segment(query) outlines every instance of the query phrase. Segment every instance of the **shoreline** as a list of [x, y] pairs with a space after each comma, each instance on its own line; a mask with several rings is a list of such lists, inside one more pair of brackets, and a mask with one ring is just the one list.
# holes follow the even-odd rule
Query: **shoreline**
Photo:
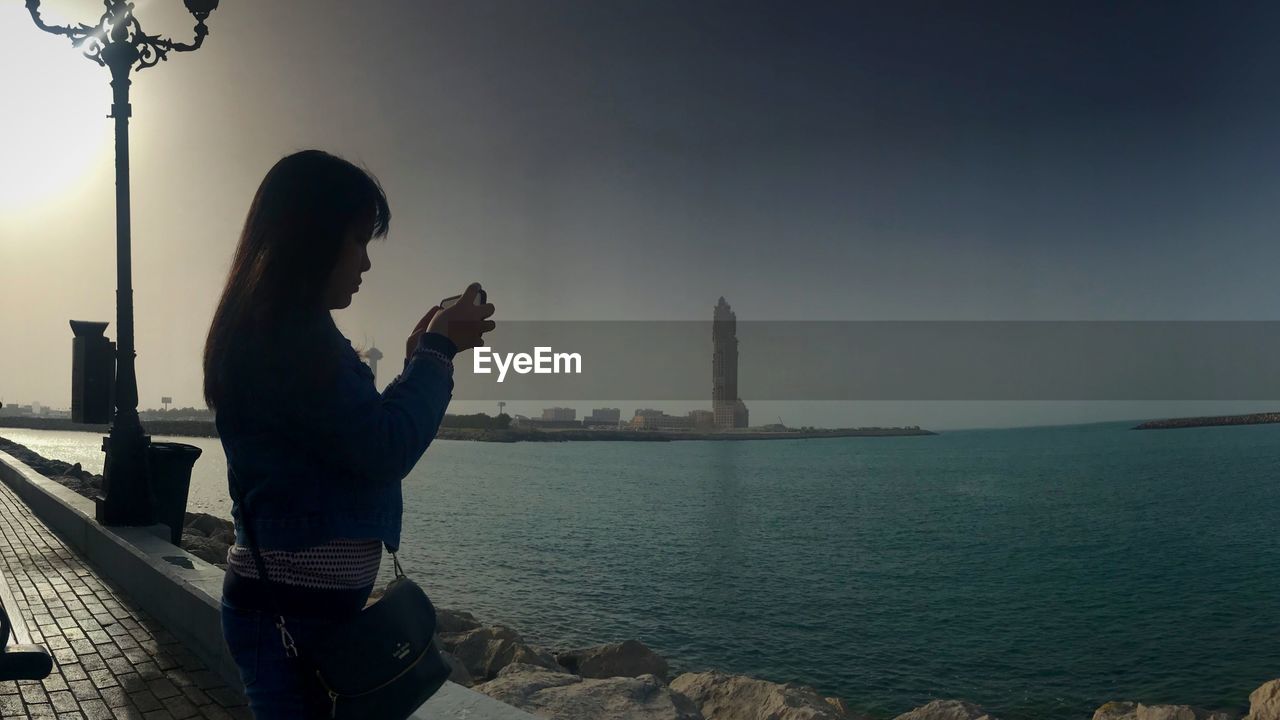
[[[496, 429], [462, 428], [441, 426], [435, 439], [486, 442], [553, 442], [612, 441], [642, 442], [783, 440], [859, 437], [894, 437], [933, 436], [939, 433], [922, 429], [900, 428], [844, 428], [801, 431], [726, 431], [708, 432], [686, 431], [557, 429]], [[108, 434], [111, 425], [78, 423], [67, 418], [4, 417], [0, 419], [0, 428], [75, 431]], [[218, 434], [213, 420], [152, 420], [143, 422], [147, 435], [217, 438]]]

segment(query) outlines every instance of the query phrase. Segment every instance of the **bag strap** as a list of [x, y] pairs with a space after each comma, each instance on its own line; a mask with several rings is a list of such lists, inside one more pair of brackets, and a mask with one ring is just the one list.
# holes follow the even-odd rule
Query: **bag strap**
[[242, 492], [232, 464], [228, 458], [228, 470], [230, 474], [232, 495], [239, 505], [245, 535], [260, 578], [267, 590], [268, 600], [276, 617], [276, 626], [280, 633], [282, 644], [288, 657], [297, 658], [299, 654], [295, 643], [286, 626], [284, 617], [272, 588], [273, 584], [268, 577], [266, 566], [255, 538], [255, 534], [245, 498], [246, 493]]
[[[286, 626], [285, 620], [276, 596], [271, 589], [274, 584], [269, 578], [264, 560], [257, 542], [245, 499], [247, 493], [243, 492], [229, 458], [227, 464], [231, 482], [231, 491], [240, 509], [244, 531], [259, 577], [266, 587], [268, 599], [276, 618], [276, 624], [281, 636], [281, 641], [287, 656], [297, 658], [299, 653], [296, 645]], [[384, 542], [383, 546], [392, 557], [395, 576], [400, 579], [405, 576], [397, 555]]]

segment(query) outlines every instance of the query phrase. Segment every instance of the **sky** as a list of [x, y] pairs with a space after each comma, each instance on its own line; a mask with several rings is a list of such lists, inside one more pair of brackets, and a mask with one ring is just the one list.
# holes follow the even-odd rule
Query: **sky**
[[[266, 170], [285, 153], [316, 146], [362, 164], [380, 178], [392, 206], [391, 235], [370, 245], [372, 267], [352, 305], [334, 315], [356, 345], [374, 341], [393, 359], [422, 312], [475, 279], [484, 284], [501, 320], [706, 320], [722, 294], [744, 320], [1272, 320], [1280, 303], [1274, 223], [1280, 203], [1279, 7], [1273, 4], [933, 2], [856, 3], [644, 2], [351, 2], [275, 0], [269, 3], [226, 2], [211, 17], [205, 46], [133, 75], [131, 135], [134, 294], [140, 405], [201, 406], [201, 350], [250, 199]], [[109, 74], [33, 24], [20, 3], [0, 8], [0, 82], [10, 103], [0, 118], [0, 401], [70, 407], [71, 319], [115, 321], [115, 234]], [[756, 418], [780, 415], [790, 424], [915, 424], [944, 428], [1065, 422], [1264, 409], [1265, 399], [1230, 403], [761, 403]], [[136, 13], [146, 31], [189, 41], [193, 22], [178, 2], [141, 1]], [[88, 0], [44, 2], [46, 22], [94, 21], [103, 6]]]

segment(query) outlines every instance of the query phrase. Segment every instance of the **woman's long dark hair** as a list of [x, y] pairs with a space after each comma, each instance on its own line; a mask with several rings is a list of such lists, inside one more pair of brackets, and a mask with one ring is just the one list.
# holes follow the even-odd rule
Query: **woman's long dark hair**
[[249, 365], [280, 369], [310, 369], [316, 379], [333, 367], [332, 351], [326, 356], [323, 345], [314, 344], [316, 323], [326, 318], [325, 291], [347, 233], [363, 224], [372, 227], [373, 236], [385, 237], [391, 217], [385, 193], [373, 175], [345, 160], [319, 150], [305, 150], [282, 158], [267, 173], [252, 202], [205, 345], [203, 364], [205, 401], [215, 410], [230, 390], [227, 379]]

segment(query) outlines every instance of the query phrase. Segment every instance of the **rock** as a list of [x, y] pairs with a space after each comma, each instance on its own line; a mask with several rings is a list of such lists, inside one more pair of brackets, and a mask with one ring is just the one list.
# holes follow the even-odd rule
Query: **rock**
[[621, 643], [608, 644], [556, 653], [555, 660], [571, 673], [587, 678], [605, 678], [619, 676], [636, 677], [649, 673], [667, 683], [669, 673], [668, 662], [637, 640], [627, 640]]
[[495, 677], [502, 668], [514, 662], [546, 668], [559, 672], [563, 670], [549, 652], [525, 644], [519, 634], [509, 628], [499, 625], [440, 636], [442, 645], [462, 662], [470, 674], [479, 681], [489, 680]]
[[98, 488], [89, 481], [73, 475], [53, 475], [50, 479], [83, 496], [92, 497]]
[[230, 545], [235, 545], [235, 536], [234, 532], [227, 531], [223, 530], [209, 537], [213, 540]]
[[1136, 703], [1115, 701], [1106, 703], [1098, 708], [1093, 715], [1093, 720], [1120, 720], [1123, 718], [1132, 718], [1136, 712], [1137, 707]]
[[838, 697], [825, 697], [824, 700], [834, 708], [841, 717], [852, 717], [853, 713], [849, 709], [844, 700]]
[[706, 720], [839, 720], [847, 716], [811, 688], [793, 683], [781, 684], [740, 675], [731, 675], [716, 671], [698, 673], [684, 673], [670, 682], [670, 689], [691, 699]]
[[1250, 694], [1250, 711], [1245, 720], [1280, 720], [1280, 678], [1265, 683]]
[[206, 562], [221, 566], [225, 566], [229, 545], [194, 533], [189, 530], [184, 530], [180, 545], [186, 551]]
[[898, 716], [894, 720], [991, 720], [990, 716], [979, 707], [971, 703], [957, 700], [936, 700]]
[[503, 668], [497, 678], [472, 688], [498, 700], [544, 717], [560, 720], [703, 720], [703, 716], [689, 699], [668, 689], [655, 675], [642, 675], [638, 678], [618, 677], [603, 679], [587, 679], [571, 674], [523, 664], [511, 664]]
[[466, 687], [470, 687], [475, 684], [471, 675], [467, 670], [465, 666], [457, 657], [446, 651], [441, 650], [440, 653], [453, 668], [449, 678], [450, 681]]
[[101, 486], [101, 476], [89, 472], [82, 469], [81, 464], [77, 462], [70, 468], [66, 472], [67, 475], [71, 475], [79, 478], [84, 481], [88, 482], [92, 485], [97, 486]]
[[460, 610], [437, 608], [437, 633], [448, 634], [460, 633], [479, 628], [483, 626], [471, 613]]
[[1136, 710], [1135, 716], [1136, 720], [1232, 720], [1231, 715], [1224, 712], [1214, 712], [1186, 705], [1157, 705], [1147, 706], [1140, 703]]
[[234, 534], [234, 527], [231, 522], [215, 516], [203, 513], [186, 513], [183, 524], [188, 528], [199, 530], [205, 537], [213, 537], [220, 533], [229, 532]]
[[1186, 705], [1148, 705], [1130, 702], [1108, 702], [1096, 710], [1093, 716], [1093, 720], [1231, 720], [1231, 715], [1227, 713], [1210, 711]]

